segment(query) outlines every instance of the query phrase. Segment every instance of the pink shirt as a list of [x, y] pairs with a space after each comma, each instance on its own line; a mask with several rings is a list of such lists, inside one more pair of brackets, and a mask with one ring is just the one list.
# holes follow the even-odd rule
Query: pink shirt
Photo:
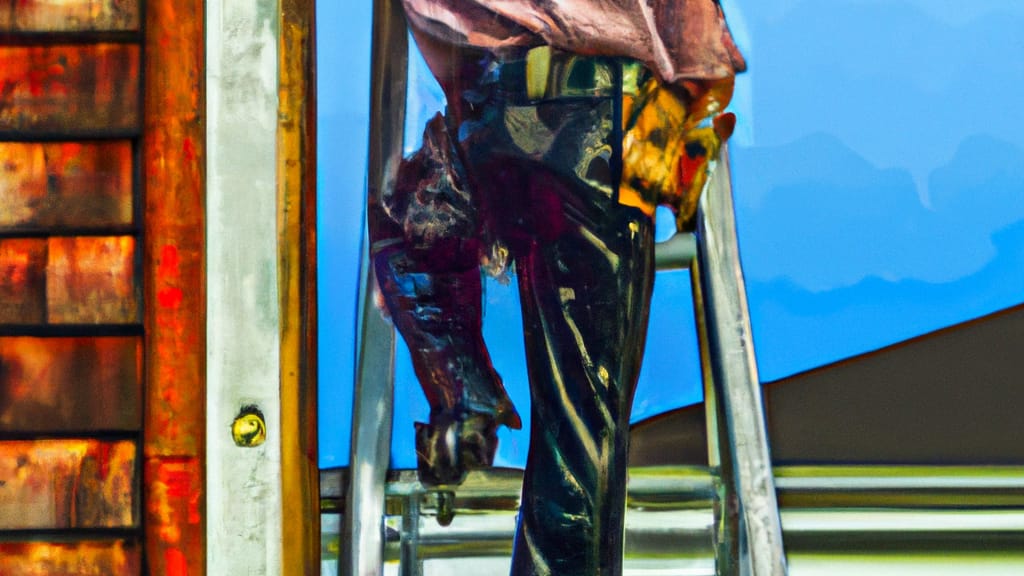
[[629, 57], [643, 62], [666, 83], [677, 83], [687, 80], [724, 79], [744, 70], [745, 63], [732, 38], [719, 4], [711, 0], [402, 0], [410, 23], [418, 31], [451, 44], [487, 49], [500, 54], [504, 51], [545, 44], [578, 54]]

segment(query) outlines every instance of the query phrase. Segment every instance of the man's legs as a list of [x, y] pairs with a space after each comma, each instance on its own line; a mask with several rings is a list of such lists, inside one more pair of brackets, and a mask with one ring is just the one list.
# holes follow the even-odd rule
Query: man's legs
[[532, 398], [531, 440], [512, 562], [513, 576], [617, 576], [621, 574], [629, 413], [642, 357], [653, 278], [653, 221], [639, 209], [622, 205], [616, 199], [618, 99], [612, 97], [566, 98], [527, 103], [496, 100], [490, 107], [480, 107], [481, 121], [459, 127], [466, 136], [459, 144], [470, 181], [479, 194], [480, 207], [491, 228], [511, 248], [521, 295], [526, 355]]
[[512, 575], [615, 576], [621, 574], [629, 416], [644, 347], [650, 298], [653, 284], [653, 222], [638, 210], [616, 204], [609, 198], [584, 191], [591, 198], [566, 211], [568, 227], [557, 239], [533, 244], [515, 259], [521, 293], [532, 402], [530, 451], [524, 479], [523, 498], [514, 548]]

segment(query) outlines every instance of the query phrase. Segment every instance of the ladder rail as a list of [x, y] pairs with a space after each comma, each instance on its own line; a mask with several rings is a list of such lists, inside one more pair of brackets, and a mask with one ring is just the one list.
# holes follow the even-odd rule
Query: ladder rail
[[339, 562], [339, 576], [380, 576], [383, 567], [385, 491], [387, 473], [390, 462], [390, 447], [393, 422], [394, 388], [394, 361], [395, 339], [393, 329], [375, 309], [373, 290], [373, 275], [364, 256], [360, 284], [361, 299], [358, 341], [357, 372], [353, 407], [349, 469], [350, 473], [346, 496], [346, 508], [342, 520], [342, 532]]
[[727, 146], [723, 146], [720, 158], [702, 197], [697, 217], [697, 232], [678, 234], [656, 245], [655, 266], [659, 271], [690, 268], [701, 363], [705, 389], [710, 466], [718, 471], [721, 505], [717, 507], [715, 521], [716, 561], [720, 575], [785, 576], [787, 568], [760, 384], [758, 375], [736, 229]]
[[[338, 569], [340, 576], [379, 576], [383, 569], [385, 486], [389, 466], [394, 400], [394, 329], [376, 309], [374, 289], [376, 284], [369, 255], [371, 250], [367, 232], [367, 216], [363, 215], [363, 246], [360, 269], [355, 379], [346, 510], [343, 517]], [[401, 155], [403, 142], [407, 72], [407, 32], [405, 18], [400, 3], [395, 0], [374, 0], [370, 100], [371, 105], [367, 183], [367, 198], [377, 200], [393, 181]]]
[[703, 304], [699, 310], [708, 348], [706, 372], [710, 370], [715, 418], [708, 417], [709, 437], [716, 434], [725, 500], [722, 504], [725, 544], [718, 552], [724, 573], [757, 576], [786, 576], [787, 567], [760, 383], [758, 376], [742, 266], [740, 261], [727, 148], [723, 145], [719, 162], [701, 199], [697, 225], [696, 288], [700, 290], [699, 299]]

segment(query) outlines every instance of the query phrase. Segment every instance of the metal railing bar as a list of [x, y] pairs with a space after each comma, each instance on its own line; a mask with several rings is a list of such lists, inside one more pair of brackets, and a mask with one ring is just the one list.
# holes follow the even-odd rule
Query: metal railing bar
[[[720, 553], [738, 553], [739, 566], [722, 568], [724, 572], [765, 576], [785, 576], [787, 569], [760, 385], [758, 377], [741, 263], [738, 249], [727, 148], [723, 145], [719, 163], [701, 200], [698, 215], [698, 263], [715, 396], [728, 438], [719, 438], [719, 447], [722, 452], [722, 474], [727, 495], [734, 495], [738, 509], [738, 533], [728, 536], [728, 546]], [[733, 505], [728, 496], [724, 506]]]
[[[347, 493], [348, 510], [343, 519], [343, 534], [338, 567], [340, 576], [376, 576], [383, 571], [385, 483], [389, 465], [394, 391], [394, 330], [376, 309], [374, 291], [375, 281], [369, 255], [369, 240], [364, 216], [364, 244], [360, 276], [359, 311], [356, 352], [357, 356], [350, 457], [350, 481]], [[400, 159], [403, 138], [407, 76], [407, 33], [405, 19], [400, 3], [393, 0], [376, 0], [373, 4], [373, 16], [371, 74], [371, 104], [368, 165], [368, 198], [378, 198], [391, 182]]]

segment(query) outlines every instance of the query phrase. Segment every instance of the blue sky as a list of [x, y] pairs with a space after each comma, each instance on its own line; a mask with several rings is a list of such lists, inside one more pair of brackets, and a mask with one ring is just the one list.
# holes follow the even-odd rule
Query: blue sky
[[[1014, 0], [855, 0], [820, 2], [809, 0], [723, 0], [724, 7], [751, 69], [740, 78], [734, 107], [741, 121], [731, 146], [739, 232], [761, 378], [770, 381], [1024, 302], [1024, 106], [1024, 4]], [[346, 464], [354, 340], [355, 285], [366, 162], [370, 3], [319, 3], [319, 77], [321, 466]], [[634, 418], [699, 400], [687, 274], [675, 273], [657, 278], [651, 338]], [[515, 291], [490, 285], [485, 333], [516, 402], [527, 410]], [[411, 418], [424, 416], [424, 404], [407, 366], [400, 363], [396, 434], [397, 465], [410, 466]], [[410, 132], [437, 103], [437, 92], [426, 80], [411, 92]], [[505, 435], [501, 461], [517, 464], [525, 453], [525, 436]]]
[[726, 5], [743, 23], [742, 45], [750, 60], [739, 116], [748, 128], [734, 146], [732, 161], [741, 244], [762, 378], [771, 380], [1010, 306], [1024, 300], [1024, 268], [1019, 249], [1024, 240], [1024, 109], [1018, 104], [1024, 93], [1024, 4], [1012, 0], [975, 2], [931, 0], [759, 3], [733, 0]]

